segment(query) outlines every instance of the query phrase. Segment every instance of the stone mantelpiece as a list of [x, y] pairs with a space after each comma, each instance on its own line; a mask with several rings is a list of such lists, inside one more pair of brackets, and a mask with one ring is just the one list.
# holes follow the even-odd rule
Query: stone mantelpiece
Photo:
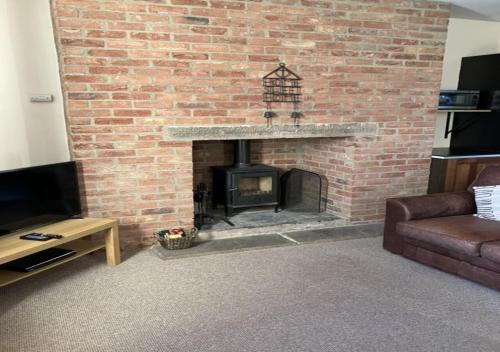
[[265, 139], [288, 138], [350, 137], [365, 137], [376, 136], [378, 128], [376, 123], [336, 123], [334, 124], [306, 124], [297, 126], [293, 125], [274, 125], [270, 126], [262, 125], [222, 126], [173, 126], [165, 127], [164, 132], [164, 140], [220, 140], [243, 139]]

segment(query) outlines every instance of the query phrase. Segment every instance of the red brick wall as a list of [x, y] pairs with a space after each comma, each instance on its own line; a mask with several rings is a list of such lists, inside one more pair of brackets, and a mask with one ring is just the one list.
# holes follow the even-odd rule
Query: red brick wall
[[[384, 198], [393, 195], [422, 193], [426, 185], [449, 9], [447, 5], [409, 0], [356, 0], [344, 1], [298, 0], [228, 1], [212, 0], [163, 0], [126, 2], [117, 0], [52, 0], [56, 39], [60, 61], [68, 127], [73, 158], [81, 162], [84, 185], [84, 196], [90, 216], [118, 216], [122, 225], [122, 237], [126, 243], [148, 242], [154, 228], [190, 223], [192, 215], [192, 189], [191, 142], [165, 142], [162, 137], [163, 127], [168, 125], [213, 124], [262, 124], [261, 77], [282, 61], [304, 78], [304, 123], [367, 121], [379, 123], [379, 135], [373, 138], [308, 142], [310, 154], [306, 163], [312, 168], [321, 166], [329, 175], [336, 204], [331, 204], [342, 216], [354, 220], [378, 219], [383, 215]], [[279, 115], [274, 124], [290, 123], [290, 107], [277, 108]]]

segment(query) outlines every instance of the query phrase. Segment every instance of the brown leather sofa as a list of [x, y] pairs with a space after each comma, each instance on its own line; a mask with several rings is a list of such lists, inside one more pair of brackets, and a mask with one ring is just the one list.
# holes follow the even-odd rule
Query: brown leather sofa
[[386, 214], [383, 245], [385, 249], [395, 253], [442, 270], [500, 290], [500, 221], [486, 220], [474, 216], [476, 209], [472, 187], [484, 185], [500, 185], [500, 166], [490, 166], [483, 170], [465, 192], [446, 193], [388, 199], [386, 205]]

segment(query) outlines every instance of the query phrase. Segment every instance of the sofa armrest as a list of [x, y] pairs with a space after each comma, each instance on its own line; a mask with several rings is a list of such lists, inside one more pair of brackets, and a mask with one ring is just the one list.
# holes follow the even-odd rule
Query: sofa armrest
[[474, 195], [468, 192], [456, 192], [454, 193], [443, 193], [427, 195], [387, 199], [384, 230], [384, 248], [394, 253], [401, 254], [403, 247], [403, 240], [396, 230], [396, 225], [398, 222], [405, 221], [448, 216], [452, 216], [472, 214], [476, 211]]

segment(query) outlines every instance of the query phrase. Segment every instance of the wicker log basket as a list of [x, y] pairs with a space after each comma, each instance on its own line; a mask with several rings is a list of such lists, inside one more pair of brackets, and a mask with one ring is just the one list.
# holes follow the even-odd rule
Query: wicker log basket
[[158, 231], [153, 234], [158, 240], [162, 247], [170, 250], [181, 249], [185, 249], [191, 247], [193, 242], [196, 237], [198, 232], [198, 228], [193, 228], [189, 230], [185, 230], [180, 228], [173, 229], [163, 229]]

